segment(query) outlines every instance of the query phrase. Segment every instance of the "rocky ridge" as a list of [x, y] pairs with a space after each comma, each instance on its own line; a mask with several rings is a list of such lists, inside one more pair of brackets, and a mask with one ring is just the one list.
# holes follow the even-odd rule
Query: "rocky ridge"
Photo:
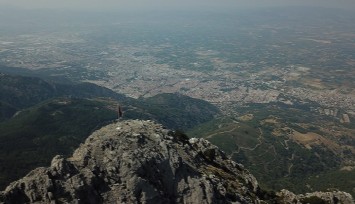
[[40, 167], [32, 171], [25, 177], [10, 184], [4, 191], [0, 192], [0, 203], [117, 203], [271, 203], [303, 203], [318, 199], [328, 203], [342, 203], [349, 204], [354, 203], [351, 195], [344, 192], [320, 192], [304, 195], [296, 195], [286, 190], [273, 194], [261, 190], [256, 179], [241, 165], [227, 158], [225, 154], [216, 147], [204, 139], [188, 138], [183, 133], [171, 131], [151, 121], [129, 120], [108, 125], [95, 132], [87, 138], [86, 142], [79, 147], [69, 159], [58, 156], [54, 157], [49, 168]]

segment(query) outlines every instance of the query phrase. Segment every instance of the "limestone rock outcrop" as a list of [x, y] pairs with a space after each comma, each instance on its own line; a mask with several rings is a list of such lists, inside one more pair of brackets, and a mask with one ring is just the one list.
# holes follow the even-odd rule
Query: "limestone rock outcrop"
[[[94, 203], [191, 203], [265, 203], [269, 201], [273, 203], [286, 203], [301, 202], [303, 198], [285, 190], [273, 196], [265, 196], [265, 192], [261, 191], [255, 178], [241, 165], [227, 158], [225, 154], [206, 140], [194, 138], [188, 139], [183, 133], [171, 131], [151, 121], [129, 120], [108, 125], [94, 132], [73, 154], [69, 159], [58, 156], [54, 157], [49, 168], [40, 167], [32, 171], [23, 178], [10, 184], [0, 195], [0, 203], [83, 203], [87, 204]], [[332, 199], [352, 202], [351, 196], [342, 192], [332, 195]]]

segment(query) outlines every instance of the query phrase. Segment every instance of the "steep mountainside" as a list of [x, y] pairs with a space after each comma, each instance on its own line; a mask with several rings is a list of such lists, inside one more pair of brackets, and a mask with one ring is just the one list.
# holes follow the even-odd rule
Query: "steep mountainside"
[[317, 202], [336, 203], [340, 202], [347, 204], [353, 203], [351, 195], [343, 192], [317, 193], [305, 195], [295, 195], [285, 190], [276, 194], [269, 194], [261, 190], [255, 178], [241, 165], [228, 159], [225, 154], [215, 146], [203, 139], [188, 139], [185, 135], [165, 129], [160, 125], [150, 121], [132, 120], [108, 125], [93, 133], [74, 153], [72, 157], [68, 158], [57, 156], [53, 158], [51, 166], [47, 168], [41, 167], [32, 171], [25, 177], [9, 185], [6, 190], [0, 193], [0, 202], [7, 203], [140, 203], [263, 203], [271, 202], [282, 203], [308, 203]]
[[59, 83], [47, 81], [37, 77], [28, 77], [15, 75], [11, 75], [0, 73], [0, 115], [1, 113], [0, 119], [8, 119], [17, 111], [37, 104], [43, 101], [56, 97], [68, 97], [85, 98], [106, 97], [110, 97], [119, 100], [123, 100], [126, 98], [124, 95], [116, 93], [109, 89], [88, 83]]
[[[194, 127], [199, 124], [206, 122], [212, 119], [219, 114], [218, 108], [206, 101], [189, 97], [181, 94], [163, 93], [152, 97], [146, 98], [141, 98], [137, 100], [127, 102], [144, 111], [149, 114], [138, 116], [135, 118], [144, 119], [149, 119], [158, 121], [164, 125], [170, 128], [187, 130]], [[127, 111], [126, 110], [127, 114], [131, 114], [131, 111]]]

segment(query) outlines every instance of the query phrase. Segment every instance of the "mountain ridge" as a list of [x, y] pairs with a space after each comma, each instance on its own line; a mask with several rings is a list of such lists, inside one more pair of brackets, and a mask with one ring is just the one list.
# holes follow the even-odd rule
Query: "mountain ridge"
[[322, 201], [328, 203], [354, 203], [350, 194], [343, 192], [316, 193], [305, 195], [296, 195], [286, 190], [274, 194], [265, 192], [260, 188], [256, 179], [241, 165], [227, 158], [223, 152], [206, 140], [194, 138], [189, 139], [183, 134], [166, 129], [161, 125], [151, 121], [133, 120], [126, 120], [108, 125], [94, 132], [74, 153], [72, 157], [66, 159], [61, 156], [54, 157], [49, 168], [40, 167], [32, 171], [23, 178], [10, 184], [4, 191], [0, 192], [0, 203], [110, 203], [114, 202], [123, 203], [292, 203], [304, 203], [314, 201]]
[[111, 90], [94, 84], [88, 83], [74, 83], [72, 82], [60, 83], [43, 79], [39, 77], [31, 76], [26, 76], [6, 74], [0, 72], [0, 91], [1, 93], [0, 98], [0, 102], [7, 104], [11, 104], [15, 108], [19, 109], [23, 108], [27, 108], [49, 99], [57, 97], [73, 97], [80, 98], [105, 97], [109, 97], [113, 98], [117, 100], [124, 100], [127, 98], [123, 94], [119, 94]]

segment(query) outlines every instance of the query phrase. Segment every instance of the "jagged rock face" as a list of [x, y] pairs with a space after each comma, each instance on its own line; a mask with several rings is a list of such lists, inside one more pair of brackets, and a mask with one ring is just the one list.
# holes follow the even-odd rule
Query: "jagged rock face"
[[[130, 120], [109, 125], [93, 133], [74, 153], [72, 157], [66, 159], [60, 156], [53, 157], [51, 166], [47, 168], [38, 168], [32, 171], [22, 179], [11, 184], [0, 194], [0, 203], [115, 203], [239, 203], [265, 203], [256, 180], [243, 166], [230, 160], [215, 146], [203, 139], [194, 138], [189, 140], [182, 134], [172, 132], [153, 122], [149, 121]], [[283, 203], [300, 203], [304, 198], [287, 191], [283, 191], [268, 201]], [[339, 200], [344, 203], [352, 203], [351, 196], [342, 192], [338, 194], [331, 194], [333, 201]]]
[[174, 133], [153, 122], [135, 120], [137, 121], [125, 121], [109, 125], [95, 132], [76, 150], [71, 158], [65, 159], [60, 156], [54, 158], [49, 168], [38, 168], [29, 173], [26, 177], [9, 185], [2, 194], [0, 200], [6, 203], [130, 203], [228, 203], [234, 202], [253, 203], [257, 201], [256, 194], [259, 188], [256, 179], [240, 165], [228, 159], [217, 147], [202, 139], [193, 139], [189, 141], [183, 138], [174, 137]]

